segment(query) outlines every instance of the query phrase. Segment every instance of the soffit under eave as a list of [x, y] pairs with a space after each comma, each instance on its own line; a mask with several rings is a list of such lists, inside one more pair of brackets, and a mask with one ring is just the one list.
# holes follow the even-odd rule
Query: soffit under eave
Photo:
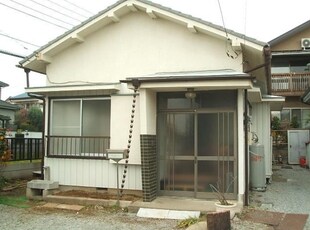
[[281, 111], [285, 101], [285, 98], [280, 96], [269, 96], [271, 97], [262, 96], [261, 92], [259, 88], [253, 88], [248, 90], [248, 101], [251, 103], [261, 103], [265, 102], [269, 103], [271, 111]]
[[39, 95], [48, 96], [87, 96], [109, 95], [119, 92], [121, 87], [119, 83], [113, 83], [109, 84], [105, 84], [85, 85], [78, 85], [80, 86], [73, 85], [61, 86], [39, 87], [35, 87], [27, 88], [25, 89], [26, 93], [30, 93]]
[[[230, 81], [226, 80], [223, 80], [219, 81], [202, 81], [186, 82], [188, 81], [180, 82], [143, 82], [139, 87], [139, 89], [145, 89], [154, 91], [159, 92], [172, 92], [185, 91], [189, 88], [193, 88], [195, 92], [196, 91], [219, 90], [226, 90], [247, 89], [251, 89], [252, 87], [252, 81], [250, 80], [234, 80]], [[126, 83], [128, 84], [128, 88], [132, 89], [134, 88], [132, 84], [133, 83]]]

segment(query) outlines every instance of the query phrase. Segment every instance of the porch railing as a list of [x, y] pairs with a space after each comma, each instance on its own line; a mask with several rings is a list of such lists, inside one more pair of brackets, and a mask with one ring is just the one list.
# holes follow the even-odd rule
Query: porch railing
[[11, 137], [7, 138], [6, 139], [8, 143], [9, 150], [11, 151], [11, 161], [20, 161], [27, 160], [31, 161], [37, 159], [41, 159], [43, 153], [42, 138], [9, 138]]
[[105, 155], [106, 149], [108, 149], [110, 145], [110, 137], [102, 136], [47, 136], [47, 156], [50, 157], [68, 158], [93, 159], [106, 159]]
[[271, 77], [272, 91], [274, 94], [286, 96], [293, 95], [297, 96], [301, 96], [304, 92], [306, 90], [307, 90], [310, 85], [310, 73], [286, 73], [282, 74], [272, 74]]

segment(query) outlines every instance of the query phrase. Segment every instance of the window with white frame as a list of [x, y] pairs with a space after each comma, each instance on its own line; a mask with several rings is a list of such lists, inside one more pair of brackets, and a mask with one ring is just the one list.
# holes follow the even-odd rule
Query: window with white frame
[[58, 156], [73, 156], [90, 157], [99, 156], [103, 157], [103, 153], [109, 144], [110, 128], [110, 98], [75, 98], [73, 99], [55, 99], [51, 100], [50, 122], [49, 151], [49, 155]]

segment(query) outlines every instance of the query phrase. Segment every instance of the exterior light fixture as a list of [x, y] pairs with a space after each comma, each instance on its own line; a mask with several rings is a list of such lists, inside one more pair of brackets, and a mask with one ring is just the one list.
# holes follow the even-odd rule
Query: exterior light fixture
[[188, 88], [186, 94], [185, 92], [185, 97], [188, 99], [194, 99], [196, 97], [196, 93], [194, 92], [194, 88]]

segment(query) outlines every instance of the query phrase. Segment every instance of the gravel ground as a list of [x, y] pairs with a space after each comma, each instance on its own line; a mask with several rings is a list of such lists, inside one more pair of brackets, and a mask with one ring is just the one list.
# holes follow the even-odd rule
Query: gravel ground
[[121, 213], [123, 212], [114, 213], [106, 212], [102, 210], [95, 210], [88, 212], [81, 213], [65, 211], [33, 208], [29, 209], [23, 209], [0, 205], [0, 214], [1, 212], [0, 225], [2, 230], [22, 230], [51, 229], [55, 230], [62, 229], [60, 230], [73, 229], [77, 230], [81, 229], [85, 230], [92, 229], [92, 230], [101, 229], [117, 230], [122, 229], [144, 230], [157, 229], [174, 229], [177, 224], [176, 220], [149, 219], [136, 217], [136, 215], [132, 213]]
[[[0, 211], [1, 215], [0, 222], [0, 230], [13, 229], [33, 230], [40, 229], [51, 229], [55, 230], [62, 229], [81, 229], [85, 230], [90, 229], [94, 230], [99, 229], [137, 229], [141, 230], [164, 229], [176, 229], [178, 221], [174, 220], [139, 218], [134, 213], [120, 212], [116, 212], [112, 210], [107, 210], [101, 206], [87, 207], [80, 212], [66, 211], [36, 207], [25, 209], [11, 207], [0, 204]], [[310, 188], [310, 170], [302, 168], [298, 166], [292, 166], [292, 169], [281, 168], [280, 166], [275, 166], [272, 183], [268, 185], [266, 192], [250, 192], [250, 202], [251, 208], [290, 213], [297, 213], [310, 214], [310, 204], [309, 200]], [[241, 220], [235, 217], [232, 222], [232, 229], [239, 230], [266, 230], [274, 229], [269, 226], [262, 224], [249, 222]], [[305, 229], [310, 229], [310, 217], [308, 219]]]
[[[274, 166], [273, 173], [272, 182], [267, 187], [267, 192], [251, 192], [251, 200], [250, 204], [255, 207], [259, 209], [289, 213], [295, 213], [310, 214], [310, 170], [301, 167], [296, 165], [292, 166], [285, 165], [281, 166]], [[310, 217], [309, 217], [306, 224], [305, 229], [310, 229]]]

